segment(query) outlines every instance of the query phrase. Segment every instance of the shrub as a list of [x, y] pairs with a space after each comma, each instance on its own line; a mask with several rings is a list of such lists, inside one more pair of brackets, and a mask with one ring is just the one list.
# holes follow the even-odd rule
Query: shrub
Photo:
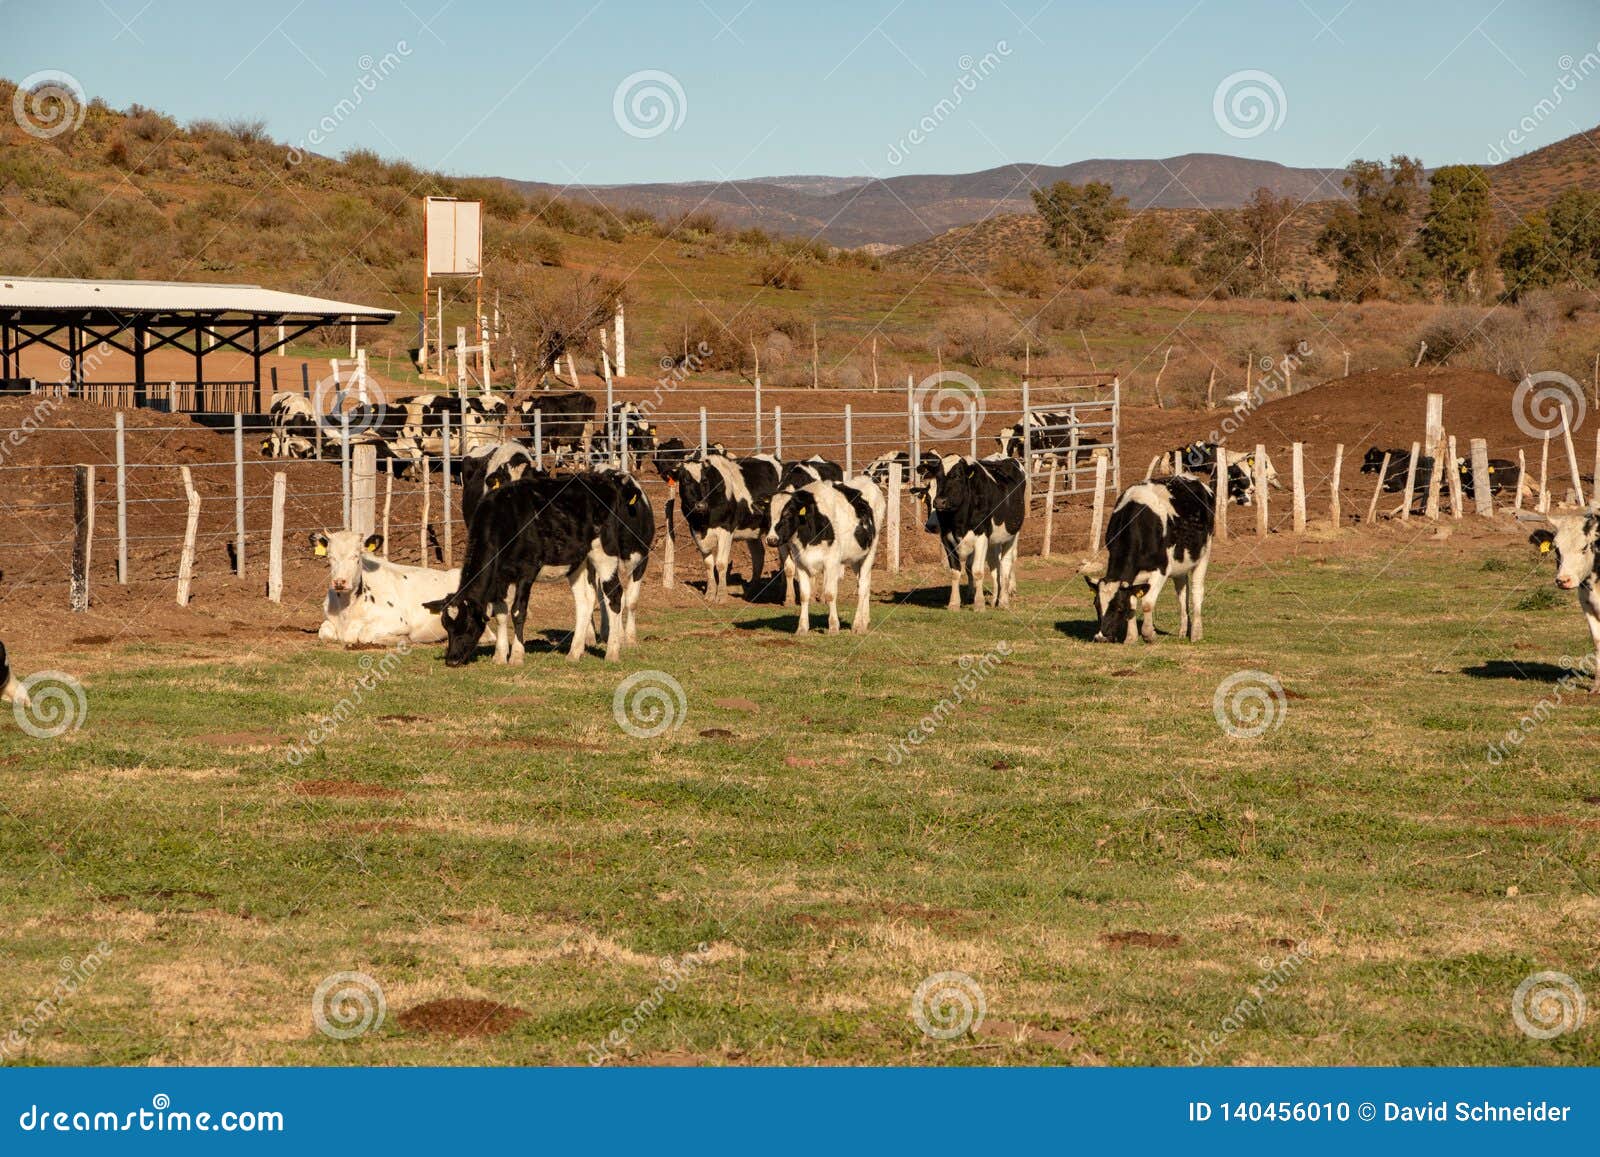
[[804, 288], [806, 281], [804, 265], [801, 259], [779, 252], [774, 252], [757, 262], [753, 271], [756, 283], [782, 290], [799, 290]]
[[237, 118], [226, 122], [225, 131], [238, 142], [248, 148], [269, 141], [265, 120], [255, 119]]
[[1057, 283], [1057, 272], [1054, 263], [1040, 255], [1034, 254], [1006, 255], [997, 263], [994, 274], [995, 284], [1006, 291], [1025, 295], [1032, 298], [1039, 298], [1055, 290]]
[[1005, 311], [977, 306], [963, 306], [948, 312], [939, 319], [936, 335], [937, 346], [958, 360], [977, 367], [989, 366], [1000, 356], [1021, 356], [1032, 335], [1027, 326]]
[[1418, 332], [1411, 348], [1415, 351], [1421, 343], [1427, 343], [1422, 357], [1426, 363], [1441, 365], [1448, 363], [1452, 358], [1462, 358], [1477, 348], [1483, 339], [1482, 326], [1486, 316], [1485, 311], [1465, 306], [1440, 308], [1432, 315]]

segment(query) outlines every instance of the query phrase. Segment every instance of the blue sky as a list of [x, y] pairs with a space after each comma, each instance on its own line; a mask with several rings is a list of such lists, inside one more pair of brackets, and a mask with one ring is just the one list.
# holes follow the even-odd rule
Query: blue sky
[[[527, 3], [408, 0], [392, 3], [226, 5], [118, 0], [42, 4], [0, 0], [0, 74], [16, 80], [42, 70], [62, 70], [114, 106], [140, 102], [184, 119], [264, 118], [275, 136], [333, 155], [358, 146], [446, 171], [587, 184], [811, 173], [842, 175], [970, 171], [1008, 162], [1224, 152], [1310, 166], [1409, 151], [1431, 165], [1522, 152], [1600, 123], [1600, 70], [1572, 81], [1586, 54], [1600, 62], [1600, 7], [1591, 0], [1162, 0], [1091, 4], [1062, 0], [972, 0], [968, 4], [885, 0], [615, 0]], [[626, 97], [642, 85], [666, 95], [667, 121], [649, 121], [649, 92], [634, 113]], [[1263, 96], [1265, 105], [1244, 94], [1233, 112], [1226, 97], [1241, 86]], [[1220, 116], [1215, 98], [1226, 77], [1252, 71], [1224, 93]]]

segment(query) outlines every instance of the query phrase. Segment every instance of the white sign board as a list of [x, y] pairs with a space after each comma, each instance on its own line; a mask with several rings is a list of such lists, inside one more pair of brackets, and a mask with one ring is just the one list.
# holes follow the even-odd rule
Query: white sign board
[[425, 197], [426, 275], [481, 275], [481, 202]]

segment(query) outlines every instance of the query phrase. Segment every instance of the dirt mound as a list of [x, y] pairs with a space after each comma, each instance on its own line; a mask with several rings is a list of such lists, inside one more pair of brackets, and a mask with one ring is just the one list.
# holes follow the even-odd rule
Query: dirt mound
[[490, 1036], [502, 1034], [529, 1015], [525, 1011], [493, 1001], [464, 998], [448, 998], [424, 1003], [398, 1013], [399, 1024], [408, 1031], [463, 1036]]
[[[10, 466], [48, 466], [112, 462], [115, 456], [114, 410], [79, 400], [59, 400], [42, 397], [0, 397], [0, 430], [19, 431], [15, 440], [5, 447], [4, 462]], [[182, 414], [170, 414], [147, 410], [124, 410], [128, 463], [154, 462], [184, 464], [231, 462], [233, 442]]]

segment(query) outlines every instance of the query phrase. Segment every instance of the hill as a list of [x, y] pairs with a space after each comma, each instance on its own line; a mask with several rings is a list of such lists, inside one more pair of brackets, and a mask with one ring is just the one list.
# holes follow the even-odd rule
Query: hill
[[911, 244], [950, 228], [998, 214], [1030, 211], [1029, 191], [1063, 181], [1106, 181], [1135, 208], [1230, 208], [1239, 206], [1260, 186], [1302, 200], [1339, 195], [1340, 170], [1291, 168], [1271, 162], [1212, 154], [1188, 154], [1159, 160], [1092, 159], [1061, 166], [1014, 164], [966, 174], [893, 176], [885, 179], [794, 177], [725, 182], [666, 183], [611, 186], [556, 186], [533, 182], [509, 182], [526, 193], [574, 197], [620, 210], [637, 209], [668, 218], [694, 212], [710, 212], [726, 224], [817, 237], [836, 245], [854, 247], [872, 243]]

